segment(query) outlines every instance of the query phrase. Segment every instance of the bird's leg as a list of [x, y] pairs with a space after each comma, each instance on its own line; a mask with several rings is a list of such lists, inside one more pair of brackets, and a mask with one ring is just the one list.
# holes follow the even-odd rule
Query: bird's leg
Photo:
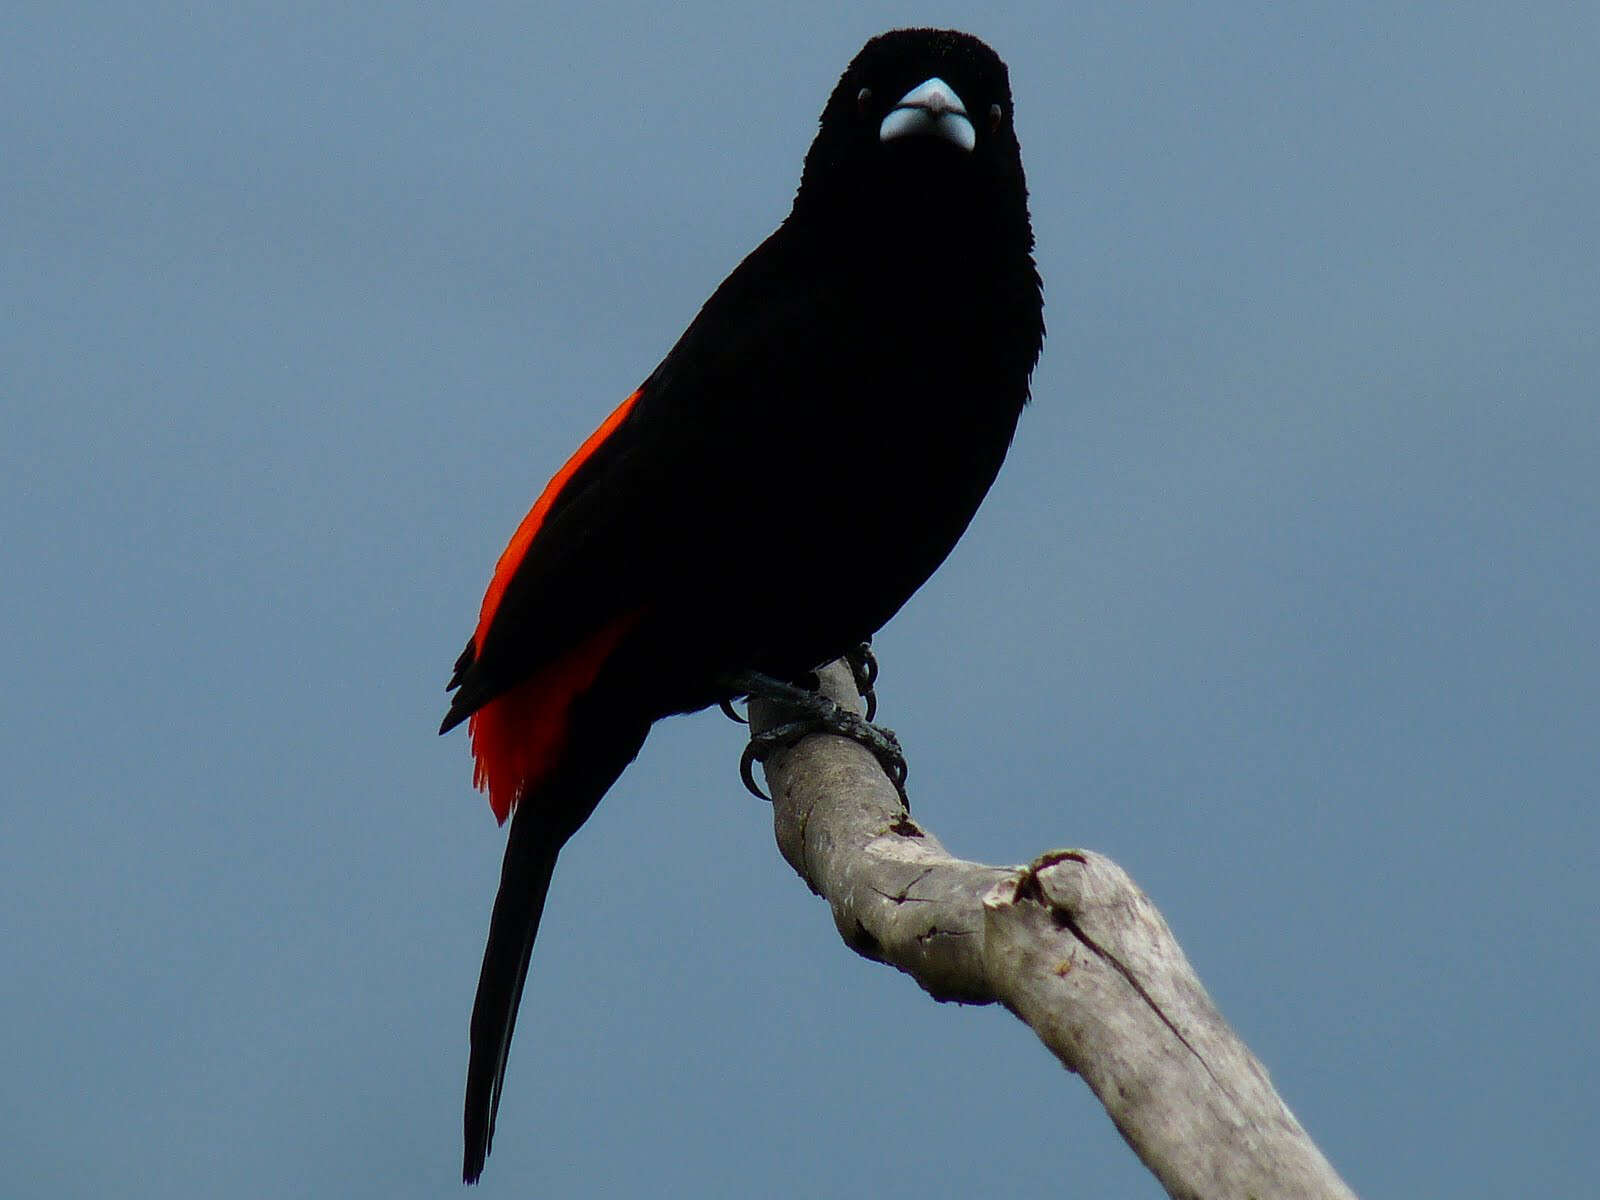
[[[754, 795], [771, 801], [754, 782], [753, 767], [779, 748], [787, 748], [813, 733], [831, 733], [854, 740], [873, 754], [909, 809], [905, 783], [908, 766], [899, 742], [892, 731], [873, 724], [812, 688], [806, 688], [755, 672], [742, 672], [729, 676], [724, 682], [731, 697], [740, 695], [772, 701], [792, 711], [795, 717], [760, 734], [753, 734], [740, 760], [741, 779]], [[866, 676], [866, 666], [858, 670], [852, 658], [852, 670], [858, 680]]]
[[[820, 681], [815, 672], [809, 672], [787, 683], [759, 673], [737, 673], [720, 681], [726, 693], [718, 702], [719, 710], [731, 720], [740, 724], [749, 725], [748, 716], [740, 714], [734, 703], [742, 696], [748, 700], [750, 693], [739, 685], [748, 679], [758, 679], [764, 681], [763, 686], [775, 686], [794, 689], [794, 694], [810, 694], [820, 691]], [[757, 692], [757, 696], [783, 701], [784, 697], [778, 697], [765, 692]], [[875, 709], [875, 701], [868, 701], [868, 720]]]

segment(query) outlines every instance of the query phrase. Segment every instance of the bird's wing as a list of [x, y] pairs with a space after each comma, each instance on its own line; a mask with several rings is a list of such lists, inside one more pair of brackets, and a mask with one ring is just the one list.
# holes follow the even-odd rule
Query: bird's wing
[[447, 731], [499, 696], [541, 672], [560, 666], [582, 647], [617, 638], [619, 628], [646, 613], [672, 585], [683, 547], [698, 537], [713, 507], [738, 503], [735, 493], [750, 483], [753, 455], [760, 451], [796, 385], [793, 361], [809, 323], [828, 308], [828, 298], [817, 295], [810, 272], [785, 268], [797, 260], [775, 233], [728, 277], [656, 370], [594, 433], [551, 480], [502, 553], [487, 591], [477, 627], [457, 663], [449, 687], [455, 693], [440, 732]]

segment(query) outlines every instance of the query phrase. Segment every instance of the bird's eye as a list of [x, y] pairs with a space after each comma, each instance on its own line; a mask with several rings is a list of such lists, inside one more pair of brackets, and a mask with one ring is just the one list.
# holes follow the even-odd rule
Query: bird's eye
[[1002, 107], [998, 104], [991, 104], [989, 111], [989, 126], [991, 132], [998, 131], [1002, 121], [1003, 113]]
[[856, 103], [858, 111], [863, 117], [867, 113], [872, 97], [872, 93], [870, 88], [862, 87], [858, 93], [856, 99]]

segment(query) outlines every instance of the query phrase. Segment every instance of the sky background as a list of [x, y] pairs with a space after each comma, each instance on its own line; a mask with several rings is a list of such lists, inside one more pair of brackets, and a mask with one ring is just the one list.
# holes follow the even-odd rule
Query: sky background
[[[0, 1193], [8, 1197], [455, 1196], [467, 1021], [504, 838], [471, 785], [465, 736], [435, 737], [447, 679], [499, 549], [551, 472], [656, 363], [719, 280], [785, 215], [825, 95], [866, 37], [900, 23], [957, 24], [988, 39], [1011, 65], [1051, 332], [1009, 466], [953, 558], [880, 637], [882, 718], [908, 746], [914, 811], [960, 855], [1004, 863], [1075, 845], [1116, 857], [1160, 905], [1217, 1001], [1332, 1161], [1363, 1196], [1579, 1196], [1593, 1187], [1597, 1054], [1600, 484], [1600, 10], [1589, 4], [728, 4], [10, 4], [0, 58], [0, 645], [9, 678], [0, 706]], [[739, 729], [714, 713], [667, 721], [562, 860], [536, 955], [483, 1196], [1159, 1195], [1087, 1091], [1003, 1011], [934, 1005], [898, 973], [853, 957], [772, 845], [769, 810], [738, 786]]]

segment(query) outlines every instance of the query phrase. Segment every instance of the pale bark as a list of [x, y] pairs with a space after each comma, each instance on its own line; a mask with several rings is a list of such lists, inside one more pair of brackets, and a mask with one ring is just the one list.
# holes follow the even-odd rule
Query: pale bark
[[[958, 860], [905, 813], [898, 794], [867, 750], [838, 736], [816, 735], [768, 757], [765, 767], [780, 851], [810, 887], [828, 901], [844, 942], [859, 953], [903, 970], [938, 1000], [1002, 1004], [1032, 1028], [1064, 1065], [1084, 1078], [1133, 1149], [1173, 1197], [1253, 1199], [1354, 1197], [1276, 1093], [1266, 1072], [1217, 1011], [1158, 910], [1119, 866], [1099, 854], [1078, 850], [1051, 850], [1024, 867], [994, 867]], [[834, 700], [861, 711], [849, 670], [836, 663], [820, 673], [824, 689]], [[772, 703], [751, 703], [752, 733], [771, 728], [783, 715]]]

